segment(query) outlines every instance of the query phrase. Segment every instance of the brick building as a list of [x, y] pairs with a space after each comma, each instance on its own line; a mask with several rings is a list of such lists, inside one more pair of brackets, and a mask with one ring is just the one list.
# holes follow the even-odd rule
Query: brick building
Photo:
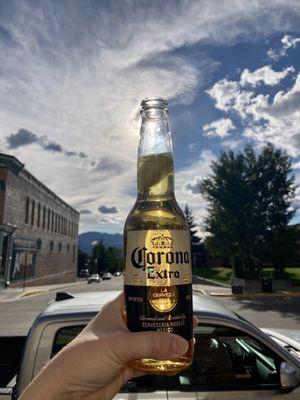
[[77, 272], [78, 230], [79, 213], [50, 190], [25, 169], [23, 164], [15, 157], [0, 153], [0, 285], [22, 285], [26, 280], [26, 285], [35, 285], [75, 281]]

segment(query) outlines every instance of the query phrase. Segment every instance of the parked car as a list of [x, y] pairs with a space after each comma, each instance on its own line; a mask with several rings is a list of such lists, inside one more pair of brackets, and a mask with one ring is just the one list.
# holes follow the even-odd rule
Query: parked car
[[122, 276], [124, 274], [120, 271], [116, 271], [114, 275], [116, 277]]
[[[129, 381], [115, 398], [121, 400], [167, 399], [171, 400], [202, 399], [218, 400], [251, 399], [261, 398], [265, 400], [283, 398], [287, 400], [300, 400], [300, 360], [297, 354], [300, 350], [300, 332], [286, 330], [276, 337], [276, 330], [263, 331], [240, 317], [209, 297], [196, 295], [194, 299], [194, 311], [200, 322], [193, 332], [196, 339], [194, 361], [190, 368], [174, 376], [152, 376], [146, 375]], [[79, 293], [75, 295], [61, 293], [34, 321], [24, 346], [20, 370], [10, 370], [10, 376], [5, 377], [12, 383], [14, 381], [13, 372], [19, 374], [13, 391], [15, 400], [33, 378], [49, 360], [53, 356], [75, 337], [106, 303], [116, 297], [119, 292], [107, 292], [98, 293]], [[7, 387], [2, 389], [2, 393], [8, 394], [0, 399], [10, 399], [8, 395], [12, 390]], [[7, 372], [7, 364], [4, 371]]]
[[81, 269], [79, 273], [79, 277], [84, 278], [89, 276], [89, 270], [87, 269]]
[[88, 278], [87, 283], [90, 284], [93, 282], [99, 283], [101, 280], [100, 275], [98, 274], [91, 274]]
[[105, 272], [102, 276], [102, 280], [110, 280], [112, 278], [112, 274], [108, 272], [106, 274]]

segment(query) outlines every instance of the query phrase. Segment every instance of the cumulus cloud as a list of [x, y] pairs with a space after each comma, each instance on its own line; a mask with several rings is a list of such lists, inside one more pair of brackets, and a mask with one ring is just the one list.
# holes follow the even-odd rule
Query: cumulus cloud
[[81, 152], [71, 151], [64, 149], [59, 143], [49, 140], [46, 135], [40, 136], [36, 134], [25, 129], [19, 129], [17, 133], [12, 133], [5, 138], [7, 145], [8, 149], [16, 149], [33, 144], [38, 144], [43, 150], [55, 153], [63, 153], [69, 157], [76, 156], [80, 158], [86, 158], [88, 157], [85, 153]]
[[240, 83], [242, 87], [248, 84], [255, 87], [261, 83], [272, 86], [276, 85], [290, 73], [295, 71], [294, 67], [289, 67], [283, 70], [278, 72], [274, 71], [270, 65], [268, 65], [251, 72], [246, 68], [241, 74]]
[[103, 214], [114, 214], [118, 213], [118, 211], [117, 207], [113, 206], [112, 207], [108, 207], [104, 205], [98, 207], [98, 211]]
[[293, 170], [294, 169], [300, 169], [300, 161], [297, 162], [292, 165]]
[[[211, 165], [214, 160], [216, 160], [216, 156], [211, 150], [204, 150], [200, 152], [198, 159], [181, 170], [176, 173], [175, 178], [175, 187], [176, 197], [182, 209], [183, 209], [186, 203], [192, 208], [196, 218], [196, 222], [200, 224], [199, 234], [203, 231], [201, 224], [206, 214], [206, 210], [207, 204], [203, 197], [199, 195], [198, 187], [197, 186], [199, 182], [211, 172]], [[195, 176], [195, 179], [190, 179]]]
[[119, 224], [120, 222], [120, 221], [114, 218], [109, 217], [105, 217], [100, 219], [99, 218], [99, 222], [102, 224]]
[[220, 119], [212, 122], [212, 123], [204, 125], [203, 127], [203, 131], [205, 135], [205, 136], [212, 137], [216, 136], [217, 137], [223, 138], [229, 135], [231, 130], [235, 128], [235, 127], [232, 121], [228, 118], [222, 118]]
[[104, 157], [99, 161], [97, 162], [95, 168], [94, 166], [94, 170], [98, 171], [102, 171], [113, 170], [116, 172], [119, 172], [121, 168], [121, 165], [115, 160], [110, 159], [106, 157]]
[[[62, 146], [59, 144], [55, 142], [47, 142], [49, 143], [44, 143], [42, 146], [44, 150], [49, 151], [60, 153], [63, 152]], [[73, 156], [73, 152], [71, 152], [72, 154]], [[70, 153], [69, 154], [70, 156]]]
[[[95, 2], [28, 2], [11, 1], [0, 3], [0, 25], [5, 34], [0, 43], [1, 64], [0, 109], [1, 130], [5, 136], [23, 126], [30, 132], [43, 132], [52, 151], [44, 151], [42, 161], [40, 143], [13, 148], [14, 154], [22, 160], [30, 171], [71, 204], [76, 204], [87, 197], [96, 199], [84, 207], [96, 208], [100, 197], [103, 204], [118, 204], [121, 217], [125, 218], [134, 200], [127, 192], [136, 176], [136, 153], [139, 121], [136, 117], [140, 101], [143, 97], [160, 95], [166, 97], [174, 104], [187, 104], [194, 99], [202, 85], [206, 84], [211, 62], [204, 53], [200, 62], [177, 50], [196, 45], [229, 45], [241, 40], [258, 39], [283, 30], [297, 29], [294, 18], [300, 14], [299, 6], [292, 0], [245, 2], [234, 0], [227, 2], [211, 1], [207, 2], [191, 1], [152, 2], [148, 4], [133, 1]], [[97, 220], [93, 226], [81, 221], [81, 230], [97, 228]], [[181, 200], [188, 195], [182, 191], [183, 184], [191, 178], [186, 176], [181, 185]], [[89, 157], [74, 155], [74, 147]], [[59, 153], [51, 143], [57, 143], [64, 151]], [[120, 221], [113, 229], [121, 230], [122, 226]], [[109, 224], [102, 226], [109, 231]]]
[[14, 149], [34, 143], [38, 142], [39, 140], [38, 136], [31, 132], [25, 129], [19, 129], [18, 133], [13, 134], [15, 133], [10, 134], [6, 139], [7, 144], [9, 149]]
[[294, 48], [300, 43], [300, 37], [294, 37], [290, 35], [284, 35], [281, 40], [281, 42], [282, 46], [278, 48], [270, 48], [267, 52], [268, 57], [274, 61], [278, 61], [281, 58], [286, 56], [289, 49]]
[[190, 181], [185, 183], [183, 189], [187, 192], [196, 195], [200, 193], [200, 185], [202, 178], [198, 177], [196, 177], [194, 181]]
[[[214, 101], [217, 108], [227, 113], [235, 113], [240, 117], [243, 128], [242, 135], [247, 138], [254, 140], [259, 144], [270, 141], [276, 145], [285, 149], [293, 156], [300, 155], [300, 129], [299, 125], [300, 117], [300, 73], [296, 78], [295, 82], [291, 88], [285, 91], [279, 91], [272, 97], [268, 94], [257, 93], [257, 91], [249, 90], [242, 85], [246, 79], [242, 80], [243, 72], [239, 81], [232, 81], [223, 79], [216, 83], [207, 92]], [[292, 72], [295, 70], [290, 68], [282, 71], [283, 74]], [[277, 81], [281, 77], [276, 76]], [[256, 78], [261, 75], [257, 74]]]
[[80, 212], [79, 210], [80, 214], [87, 214], [85, 215], [89, 214], [92, 214], [92, 211], [90, 209], [84, 208], [85, 209], [81, 209]]

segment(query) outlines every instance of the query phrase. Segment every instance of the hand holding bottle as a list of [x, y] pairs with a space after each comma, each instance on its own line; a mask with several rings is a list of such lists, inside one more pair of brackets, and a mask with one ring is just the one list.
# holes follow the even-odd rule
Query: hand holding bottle
[[68, 400], [72, 399], [77, 400], [109, 400], [113, 398], [127, 381], [142, 374], [126, 365], [131, 359], [150, 357], [158, 359], [175, 358], [185, 353], [188, 345], [186, 341], [180, 337], [172, 334], [151, 332], [129, 333], [121, 316], [121, 310], [123, 306], [123, 293], [114, 300], [106, 304], [101, 311], [76, 338], [53, 358], [35, 378], [31, 384], [25, 389], [19, 400]]

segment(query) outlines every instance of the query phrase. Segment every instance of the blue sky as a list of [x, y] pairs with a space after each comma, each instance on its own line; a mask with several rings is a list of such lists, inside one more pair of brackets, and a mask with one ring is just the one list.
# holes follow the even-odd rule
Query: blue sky
[[[142, 98], [152, 96], [163, 96], [169, 100], [169, 112], [173, 141], [176, 176], [176, 195], [181, 206], [188, 202], [200, 225], [205, 215], [206, 204], [197, 190], [197, 183], [210, 172], [210, 165], [221, 149], [230, 148], [238, 151], [249, 140], [259, 149], [267, 140], [288, 151], [293, 158], [297, 183], [300, 183], [300, 74], [300, 3], [292, 0], [256, 1], [129, 1], [10, 1], [0, 0], [0, 151], [14, 155], [26, 164], [26, 168], [58, 194], [81, 212], [80, 231], [95, 230], [121, 233], [126, 216], [135, 201], [136, 161], [140, 121], [138, 111]], [[300, 191], [296, 191], [296, 203], [300, 203]], [[300, 221], [299, 213], [293, 221]]]

